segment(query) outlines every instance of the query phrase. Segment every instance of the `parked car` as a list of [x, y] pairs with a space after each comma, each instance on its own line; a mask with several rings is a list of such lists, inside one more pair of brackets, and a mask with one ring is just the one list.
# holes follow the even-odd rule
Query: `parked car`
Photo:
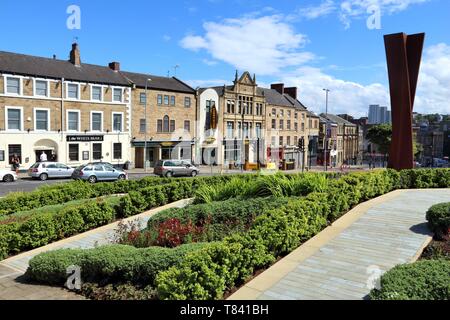
[[83, 180], [87, 181], [91, 183], [95, 183], [101, 181], [109, 181], [124, 180], [128, 179], [128, 175], [125, 171], [118, 169], [114, 168], [111, 164], [107, 163], [91, 163], [86, 165], [82, 165], [73, 171], [72, 178], [76, 180]]
[[0, 181], [2, 181], [8, 183], [16, 181], [18, 178], [16, 172], [10, 170], [6, 170], [0, 169]]
[[48, 179], [62, 179], [71, 177], [74, 169], [64, 164], [56, 162], [46, 161], [48, 162], [39, 162], [32, 165], [28, 171], [29, 176], [35, 179], [40, 179], [41, 181], [45, 181]]
[[198, 168], [193, 165], [188, 161], [184, 160], [162, 160], [157, 163], [154, 169], [154, 174], [162, 177], [185, 176], [189, 176], [194, 177], [198, 175], [200, 171]]

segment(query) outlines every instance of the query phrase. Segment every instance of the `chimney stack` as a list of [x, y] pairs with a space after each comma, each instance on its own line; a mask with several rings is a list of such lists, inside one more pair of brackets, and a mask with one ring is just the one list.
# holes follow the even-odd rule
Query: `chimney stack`
[[297, 100], [297, 94], [298, 90], [297, 87], [289, 87], [284, 89], [284, 93], [289, 95], [290, 96], [294, 99]]
[[271, 85], [271, 89], [275, 90], [276, 91], [281, 94], [284, 94], [284, 84], [282, 83], [278, 83], [280, 84], [273, 84]]
[[118, 62], [113, 62], [109, 63], [109, 68], [113, 70], [114, 71], [120, 71], [120, 63]]
[[76, 66], [81, 66], [81, 60], [79, 47], [77, 43], [73, 43], [72, 45], [72, 49], [70, 53], [70, 62]]

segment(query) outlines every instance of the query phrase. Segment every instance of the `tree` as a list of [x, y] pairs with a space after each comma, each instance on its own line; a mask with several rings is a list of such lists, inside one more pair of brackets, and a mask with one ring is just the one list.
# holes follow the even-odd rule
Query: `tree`
[[[367, 134], [367, 138], [371, 143], [375, 144], [379, 147], [379, 151], [386, 156], [389, 154], [392, 138], [392, 125], [388, 124], [383, 124], [377, 125], [369, 129]], [[423, 151], [423, 146], [414, 139], [413, 144], [413, 150], [415, 157]]]

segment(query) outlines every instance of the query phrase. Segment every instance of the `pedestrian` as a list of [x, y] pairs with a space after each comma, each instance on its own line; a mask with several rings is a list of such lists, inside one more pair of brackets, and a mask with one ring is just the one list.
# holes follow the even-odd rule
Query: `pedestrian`
[[45, 152], [43, 150], [40, 156], [40, 161], [42, 162], [46, 162], [47, 160], [47, 156]]
[[17, 172], [15, 173], [18, 174], [19, 172], [20, 164], [20, 160], [17, 154], [14, 154], [11, 162], [12, 163], [13, 171]]

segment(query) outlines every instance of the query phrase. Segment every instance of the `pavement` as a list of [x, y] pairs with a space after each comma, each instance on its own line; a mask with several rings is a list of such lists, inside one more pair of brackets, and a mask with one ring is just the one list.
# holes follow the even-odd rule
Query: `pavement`
[[372, 288], [379, 284], [379, 279], [382, 274], [397, 265], [416, 261], [433, 237], [426, 224], [426, 212], [432, 205], [450, 200], [450, 189], [434, 189], [432, 190], [398, 190], [360, 205], [356, 207], [332, 225], [260, 275], [248, 283], [229, 298], [231, 300], [361, 300], [366, 299]]
[[[9, 258], [0, 262], [0, 300], [84, 300], [84, 297], [59, 287], [53, 287], [38, 285], [27, 283], [23, 275], [26, 271], [30, 260], [35, 256], [41, 253], [61, 249], [91, 249], [103, 245], [110, 244], [115, 237], [119, 222], [116, 222], [87, 232], [47, 245]], [[191, 202], [191, 199], [178, 201], [155, 209], [150, 210], [139, 215], [122, 220], [126, 224], [131, 223], [145, 228], [148, 220], [154, 215], [161, 211], [171, 208], [180, 208], [185, 206]]]

